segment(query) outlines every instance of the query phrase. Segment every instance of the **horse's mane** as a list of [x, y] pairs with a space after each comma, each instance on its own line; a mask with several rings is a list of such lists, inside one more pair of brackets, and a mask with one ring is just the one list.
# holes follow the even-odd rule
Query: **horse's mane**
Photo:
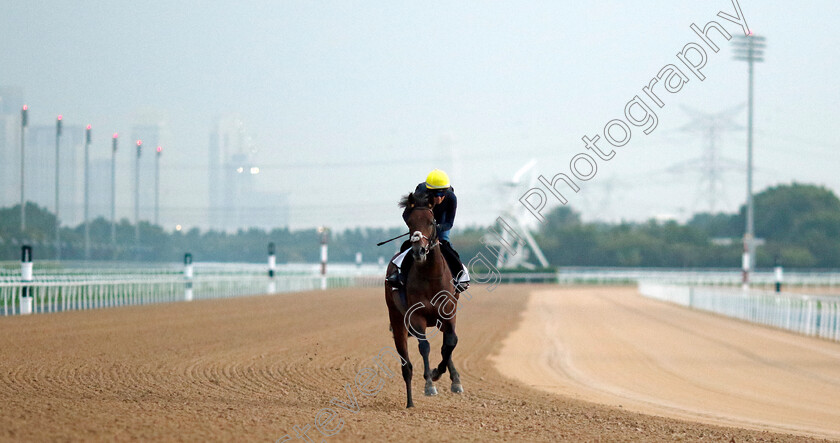
[[428, 193], [409, 193], [401, 198], [398, 204], [400, 208], [408, 208], [420, 206], [426, 206], [430, 203]]

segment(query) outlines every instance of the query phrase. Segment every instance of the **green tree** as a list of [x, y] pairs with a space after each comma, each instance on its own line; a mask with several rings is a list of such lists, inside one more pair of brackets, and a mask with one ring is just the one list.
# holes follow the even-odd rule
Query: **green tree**
[[[796, 242], [798, 233], [795, 228], [799, 220], [817, 213], [830, 214], [840, 214], [840, 200], [828, 189], [819, 186], [794, 183], [789, 185], [781, 185], [769, 188], [763, 191], [755, 196], [755, 230], [758, 237], [770, 240], [783, 240]], [[742, 220], [745, 209], [742, 206], [741, 211]]]

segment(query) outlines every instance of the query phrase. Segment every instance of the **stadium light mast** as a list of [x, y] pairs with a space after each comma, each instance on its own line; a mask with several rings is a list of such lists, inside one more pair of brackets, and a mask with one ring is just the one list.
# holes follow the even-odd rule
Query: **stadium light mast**
[[155, 173], [155, 201], [154, 224], [159, 226], [159, 168], [160, 158], [162, 154], [162, 146], [157, 146], [156, 150]]
[[28, 124], [28, 106], [24, 104], [21, 111], [20, 147], [20, 193], [21, 215], [21, 233], [25, 232], [26, 228], [25, 197], [25, 137], [25, 131]]
[[765, 37], [754, 35], [752, 31], [748, 35], [737, 35], [734, 40], [735, 50], [735, 60], [746, 61], [748, 65], [748, 111], [747, 156], [747, 182], [746, 225], [745, 229], [742, 285], [745, 290], [749, 288], [751, 270], [755, 268], [755, 244], [753, 194], [752, 188], [753, 182], [753, 81], [754, 62], [764, 62]]
[[89, 123], [86, 127], [85, 137], [84, 160], [84, 256], [86, 261], [90, 259], [90, 232], [89, 209], [89, 150], [91, 142], [91, 133], [92, 127]]
[[114, 133], [112, 139], [112, 151], [111, 174], [111, 241], [113, 253], [113, 257], [116, 258], [117, 254], [116, 235], [116, 226], [115, 221], [116, 217], [115, 212], [115, 201], [116, 181], [115, 177], [116, 167], [116, 154], [118, 146], [118, 133]]
[[142, 145], [142, 140], [137, 140], [136, 145], [135, 177], [135, 218], [135, 254], [139, 256], [140, 235], [139, 224], [139, 185], [140, 165], [140, 161]]
[[60, 180], [59, 182], [60, 165], [59, 152], [60, 140], [62, 132], [62, 122], [63, 116], [58, 114], [56, 125], [55, 161], [55, 214], [56, 222], [55, 245], [55, 257], [58, 262], [61, 258], [60, 229], [59, 206], [59, 190]]

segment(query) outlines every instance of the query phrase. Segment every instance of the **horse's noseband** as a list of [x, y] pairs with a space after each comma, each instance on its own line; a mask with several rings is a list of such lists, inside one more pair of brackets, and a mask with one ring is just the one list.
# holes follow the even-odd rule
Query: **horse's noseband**
[[421, 247], [422, 252], [424, 255], [431, 251], [430, 250], [439, 245], [439, 240], [438, 242], [436, 238], [433, 244], [431, 239], [419, 231], [415, 231], [410, 238], [410, 243], [415, 243], [420, 242], [421, 239], [426, 239], [428, 243], [426, 246]]
[[[414, 231], [410, 238], [410, 243], [414, 244], [420, 242], [422, 238], [427, 240], [427, 245], [421, 248], [422, 254], [424, 255], [429, 253], [432, 249], [440, 244], [435, 232], [433, 232], [432, 238], [425, 235], [419, 231]], [[421, 209], [432, 211], [430, 208], [422, 207], [415, 207], [414, 210]]]

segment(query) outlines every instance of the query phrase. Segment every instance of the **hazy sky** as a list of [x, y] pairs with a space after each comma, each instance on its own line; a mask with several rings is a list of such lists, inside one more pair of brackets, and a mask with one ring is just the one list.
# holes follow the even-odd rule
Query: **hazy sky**
[[[211, 124], [220, 114], [239, 113], [257, 144], [261, 187], [290, 193], [292, 227], [365, 225], [394, 226], [402, 223], [395, 202], [437, 166], [449, 171], [460, 200], [458, 224], [489, 223], [508, 201], [499, 185], [533, 157], [539, 161], [536, 171], [548, 177], [567, 171], [570, 158], [585, 149], [580, 137], [601, 133], [606, 122], [623, 116], [624, 106], [689, 42], [700, 42], [688, 26], [716, 20], [735, 36], [739, 27], [716, 16], [719, 10], [734, 14], [730, 0], [692, 1], [512, 2], [302, 1], [199, 2], [195, 1], [3, 1], [0, 18], [0, 84], [24, 87], [32, 124], [49, 124], [61, 112], [69, 124], [93, 123], [99, 157], [109, 156], [108, 135], [114, 131], [128, 132], [136, 115], [152, 113], [164, 118], [169, 135], [162, 174], [163, 189], [180, 189], [162, 197], [162, 221], [169, 227], [179, 221], [179, 208], [192, 212], [207, 205], [206, 155]], [[755, 66], [756, 188], [794, 181], [820, 183], [840, 192], [840, 159], [838, 62], [840, 3], [834, 0], [792, 2], [744, 0], [739, 3], [753, 32], [767, 37], [766, 61]], [[659, 126], [648, 136], [637, 130], [611, 161], [599, 163], [598, 174], [569, 203], [588, 219], [635, 220], [668, 213], [683, 218], [708, 207], [699, 166], [676, 173], [666, 172], [671, 165], [703, 156], [708, 140], [700, 133], [679, 131], [691, 118], [682, 106], [713, 114], [746, 103], [746, 64], [732, 59], [731, 45], [714, 35], [723, 50], [709, 54], [702, 82], [693, 77], [678, 94], [664, 94], [665, 107], [656, 111]], [[731, 211], [744, 200], [744, 173], [734, 170], [724, 175], [726, 188], [717, 205]], [[718, 155], [744, 164], [746, 131], [722, 132]], [[746, 126], [745, 109], [734, 115], [736, 123]], [[119, 162], [128, 169], [131, 158], [127, 149]], [[127, 193], [132, 185], [127, 180], [118, 187]], [[130, 203], [118, 211], [128, 216]]]

